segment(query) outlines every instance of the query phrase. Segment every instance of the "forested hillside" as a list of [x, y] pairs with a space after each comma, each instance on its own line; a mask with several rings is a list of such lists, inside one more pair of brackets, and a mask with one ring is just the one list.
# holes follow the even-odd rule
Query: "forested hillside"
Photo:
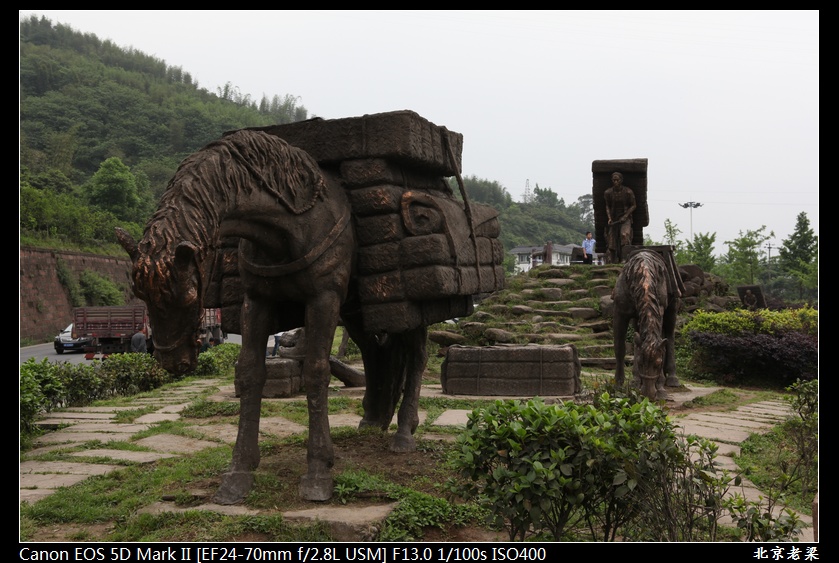
[[514, 202], [505, 188], [496, 182], [478, 178], [474, 175], [463, 178], [468, 195], [472, 200], [489, 204], [500, 211], [499, 221], [502, 227], [500, 238], [507, 250], [519, 245], [541, 245], [548, 241], [560, 244], [580, 244], [587, 230], [592, 230], [594, 223], [591, 193], [581, 195], [575, 202], [568, 204], [549, 188], [540, 188], [537, 184], [531, 196], [522, 202]]
[[21, 243], [96, 250], [115, 242], [113, 228], [117, 223], [138, 234], [181, 159], [230, 129], [304, 120], [309, 114], [293, 95], [284, 94], [256, 101], [242, 95], [230, 83], [211, 91], [194, 82], [189, 72], [151, 56], [43, 18], [31, 17], [20, 22], [20, 85]]
[[[113, 236], [113, 227], [120, 224], [137, 237], [178, 164], [186, 156], [226, 132], [241, 127], [293, 122], [309, 118], [307, 109], [291, 94], [280, 94], [255, 101], [231, 84], [203, 87], [196, 83], [187, 69], [167, 65], [165, 61], [59, 23], [33, 16], [20, 22], [20, 143], [21, 183], [20, 231], [23, 244], [122, 254]], [[493, 181], [470, 176], [463, 179], [470, 199], [494, 205], [500, 212], [501, 239], [507, 249], [519, 245], [542, 244], [549, 240], [562, 244], [579, 243], [585, 231], [592, 227], [590, 194], [568, 205], [549, 188], [536, 188], [530, 201], [514, 203], [506, 188]]]

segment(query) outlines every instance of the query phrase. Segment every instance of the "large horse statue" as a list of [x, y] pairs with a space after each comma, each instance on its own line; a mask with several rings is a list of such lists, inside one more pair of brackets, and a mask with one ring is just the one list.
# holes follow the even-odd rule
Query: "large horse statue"
[[652, 400], [667, 400], [665, 385], [678, 384], [675, 373], [674, 342], [677, 310], [680, 295], [678, 285], [670, 280], [671, 274], [664, 259], [655, 251], [641, 249], [630, 256], [623, 267], [612, 294], [614, 303], [613, 326], [615, 359], [617, 363], [615, 377], [617, 385], [623, 385], [625, 380], [625, 368], [626, 338], [629, 325], [631, 321], [635, 331], [635, 346], [633, 367], [634, 384], [641, 388], [642, 394]]
[[170, 372], [182, 374], [193, 370], [197, 363], [196, 337], [211, 260], [222, 238], [239, 237], [238, 264], [244, 293], [241, 317], [242, 345], [237, 369], [241, 404], [237, 438], [229, 471], [224, 474], [214, 501], [225, 505], [241, 502], [253, 485], [253, 473], [260, 461], [258, 434], [262, 393], [266, 377], [266, 337], [277, 331], [306, 326], [306, 345], [303, 374], [309, 417], [307, 472], [301, 477], [300, 494], [306, 500], [327, 501], [333, 494], [332, 468], [334, 456], [327, 414], [327, 396], [330, 377], [329, 356], [339, 317], [362, 352], [368, 378], [363, 425], [388, 429], [399, 399], [398, 428], [390, 444], [393, 451], [415, 450], [413, 434], [418, 424], [417, 410], [422, 373], [427, 362], [425, 326], [385, 337], [365, 334], [352, 286], [357, 243], [351, 221], [352, 210], [345, 191], [334, 174], [320, 168], [310, 155], [275, 136], [259, 131], [241, 130], [218, 139], [184, 160], [169, 184], [139, 243], [119, 228], [116, 235], [133, 260], [133, 290], [147, 304], [154, 332], [155, 356]]

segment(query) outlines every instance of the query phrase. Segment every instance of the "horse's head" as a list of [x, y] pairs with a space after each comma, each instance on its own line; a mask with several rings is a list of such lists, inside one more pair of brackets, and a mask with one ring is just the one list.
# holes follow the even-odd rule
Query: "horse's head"
[[133, 261], [132, 279], [134, 293], [146, 303], [151, 323], [155, 357], [167, 371], [180, 375], [194, 370], [197, 364], [197, 333], [202, 312], [201, 289], [201, 275], [196, 258], [196, 248], [192, 243], [184, 241], [178, 244], [173, 255], [162, 254], [153, 257], [147, 252], [143, 252], [130, 235], [122, 229], [117, 229], [117, 237]]
[[642, 390], [642, 394], [651, 399], [655, 399], [657, 392], [657, 383], [664, 380], [664, 367], [666, 351], [666, 339], [654, 334], [651, 334], [641, 340], [640, 346], [636, 346], [634, 362], [636, 367], [636, 373], [641, 377]]

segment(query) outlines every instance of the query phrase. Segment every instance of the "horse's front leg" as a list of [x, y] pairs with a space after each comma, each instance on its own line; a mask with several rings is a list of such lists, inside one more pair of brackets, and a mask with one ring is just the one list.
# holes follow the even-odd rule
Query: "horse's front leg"
[[223, 475], [221, 485], [213, 500], [220, 504], [235, 504], [243, 501], [253, 485], [253, 471], [258, 467], [260, 460], [258, 440], [262, 394], [266, 378], [265, 356], [267, 336], [271, 327], [271, 307], [266, 303], [252, 300], [245, 296], [242, 311], [242, 345], [236, 369], [236, 377], [239, 384], [240, 396], [240, 411], [237, 438], [229, 471]]
[[328, 419], [328, 386], [331, 375], [329, 365], [329, 356], [339, 316], [340, 298], [335, 292], [324, 292], [311, 300], [306, 306], [306, 349], [303, 372], [309, 415], [309, 433], [307, 455], [307, 472], [301, 478], [299, 493], [304, 500], [323, 501], [330, 499], [333, 493], [333, 483], [331, 471], [334, 461], [334, 454]]
[[620, 387], [624, 385], [625, 379], [625, 368], [626, 338], [629, 320], [628, 316], [620, 312], [616, 309], [613, 318], [614, 350], [616, 362], [615, 379], [616, 385]]
[[397, 420], [398, 424], [397, 431], [391, 442], [390, 449], [395, 452], [407, 452], [416, 450], [416, 442], [414, 438], [414, 433], [419, 424], [418, 405], [421, 389], [422, 379], [427, 363], [427, 328], [423, 326], [400, 335], [400, 345], [407, 347], [401, 355], [406, 361], [406, 377], [401, 405], [398, 412]]
[[677, 317], [677, 310], [679, 302], [677, 298], [672, 298], [665, 311], [663, 322], [663, 336], [666, 340], [664, 372], [665, 379], [665, 385], [669, 387], [677, 387], [681, 386], [676, 373], [675, 350], [675, 333]]

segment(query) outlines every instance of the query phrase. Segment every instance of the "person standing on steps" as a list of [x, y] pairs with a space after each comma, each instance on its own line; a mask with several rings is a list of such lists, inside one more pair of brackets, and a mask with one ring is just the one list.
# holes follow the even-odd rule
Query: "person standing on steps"
[[593, 264], [593, 259], [595, 252], [595, 248], [596, 240], [594, 239], [591, 231], [587, 231], [584, 239], [582, 243], [583, 251], [583, 263], [589, 265]]

